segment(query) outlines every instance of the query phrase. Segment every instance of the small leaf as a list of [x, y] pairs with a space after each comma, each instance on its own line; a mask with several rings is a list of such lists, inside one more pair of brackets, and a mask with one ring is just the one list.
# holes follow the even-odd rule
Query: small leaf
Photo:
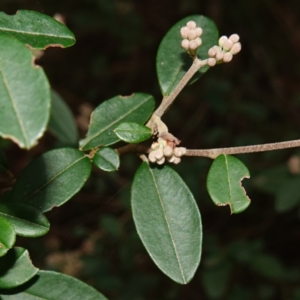
[[35, 237], [40, 236], [46, 234], [49, 230], [50, 225], [46, 217], [38, 210], [31, 206], [26, 205], [22, 203], [12, 202], [7, 202], [5, 203], [0, 203], [0, 217], [7, 220], [13, 227], [16, 233], [21, 236], [30, 237]]
[[245, 178], [249, 178], [250, 176], [249, 170], [247, 168], [241, 161], [236, 158], [232, 156], [222, 154], [217, 157], [214, 161], [209, 171], [207, 179], [207, 186], [209, 194], [215, 204], [219, 206], [229, 205], [232, 213], [239, 213], [243, 211], [248, 207], [250, 203], [250, 199], [247, 197], [246, 193], [241, 184], [241, 181]]
[[139, 235], [150, 256], [158, 267], [168, 276], [173, 280], [181, 284], [186, 284], [192, 279], [199, 264], [201, 255], [202, 243], [202, 227], [200, 214], [197, 205], [191, 192], [177, 173], [167, 165], [161, 168], [155, 167], [151, 167], [144, 161], [137, 171], [133, 183], [131, 193], [131, 202], [134, 221]]
[[[181, 20], [174, 25], [168, 32], [163, 39], [159, 47], [156, 60], [156, 65], [157, 73], [161, 90], [164, 96], [170, 95], [175, 88], [186, 73], [192, 63], [192, 59], [181, 46], [182, 39], [180, 33], [181, 27], [186, 26], [187, 22], [192, 20], [196, 22], [197, 26], [203, 28], [203, 33], [201, 37], [202, 41], [202, 45], [198, 49], [197, 54], [200, 59], [204, 59], [208, 58], [208, 50], [213, 46], [218, 44], [218, 30], [214, 22], [208, 18], [201, 15], [192, 15]], [[210, 68], [207, 66], [200, 69], [198, 73], [192, 78], [192, 83]]]
[[117, 136], [122, 140], [128, 143], [138, 143], [144, 141], [148, 139], [152, 136], [152, 131], [150, 128], [140, 124], [132, 122], [124, 122], [126, 123], [121, 123], [114, 131]]
[[37, 273], [38, 269], [33, 266], [29, 257], [29, 253], [26, 249], [15, 247], [9, 251], [6, 255], [0, 258], [0, 267], [1, 265], [0, 274], [0, 289], [10, 289], [21, 285], [26, 282], [30, 279]]
[[120, 164], [120, 160], [119, 156], [116, 151], [111, 148], [107, 147], [103, 147], [105, 148], [102, 148], [94, 155], [93, 160], [94, 164], [99, 168], [105, 171], [110, 172], [118, 170]]
[[73, 115], [70, 109], [64, 101], [59, 94], [52, 90], [51, 93], [52, 98], [51, 113], [49, 122], [48, 127], [49, 131], [59, 140], [64, 143], [68, 145], [76, 145], [78, 142], [78, 132], [75, 120]]
[[300, 176], [295, 176], [295, 177], [287, 179], [281, 183], [278, 184], [278, 189], [275, 195], [275, 208], [277, 212], [285, 212], [290, 210], [299, 205], [300, 199], [300, 188], [299, 190], [300, 182]]
[[127, 97], [117, 96], [104, 102], [97, 107], [92, 114], [88, 132], [86, 138], [80, 141], [81, 150], [88, 150], [102, 146], [107, 146], [115, 143], [121, 140], [119, 139], [113, 131], [122, 123], [127, 122], [135, 122], [143, 124], [148, 120], [154, 108], [155, 103], [154, 99], [151, 95], [139, 93], [136, 93]]
[[[15, 232], [13, 228], [8, 221], [0, 217], [0, 257], [5, 255], [10, 248], [12, 248], [15, 242], [16, 236]], [[0, 268], [0, 277], [1, 275], [1, 266]]]
[[75, 42], [75, 38], [72, 32], [64, 25], [51, 17], [35, 11], [21, 10], [14, 15], [8, 15], [3, 12], [0, 12], [0, 33], [6, 33], [11, 35], [20, 40], [22, 43], [30, 45], [33, 49], [44, 49], [49, 46], [56, 47], [67, 47], [72, 46]]
[[65, 275], [60, 273], [49, 271], [38, 271], [37, 275], [25, 284], [17, 288], [10, 290], [0, 290], [1, 299], [6, 300], [38, 300], [36, 299], [45, 300], [107, 300], [107, 298], [105, 297], [94, 288], [84, 283], [73, 277]]
[[91, 168], [91, 163], [89, 159], [85, 154], [78, 150], [70, 148], [62, 148], [49, 151], [39, 157], [26, 167], [17, 179], [12, 191], [12, 200], [31, 205], [44, 212], [50, 210], [56, 206], [60, 206], [70, 199], [75, 194], [80, 190], [90, 176]]
[[43, 135], [48, 121], [50, 109], [50, 99], [49, 84], [42, 68], [33, 65], [34, 57], [30, 50], [19, 41], [14, 38], [4, 34], [0, 34], [0, 117], [0, 136], [11, 139], [15, 142], [22, 148], [29, 149], [35, 145], [38, 139]]

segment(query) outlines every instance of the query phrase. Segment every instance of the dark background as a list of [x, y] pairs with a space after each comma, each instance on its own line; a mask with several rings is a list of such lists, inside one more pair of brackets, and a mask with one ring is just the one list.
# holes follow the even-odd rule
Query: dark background
[[[90, 111], [103, 101], [119, 94], [126, 95], [136, 92], [144, 92], [154, 95], [158, 103], [161, 99], [155, 68], [156, 51], [161, 40], [170, 27], [183, 17], [194, 14], [202, 14], [213, 19], [219, 28], [220, 35], [237, 33], [241, 36], [242, 50], [231, 63], [212, 68], [195, 84], [184, 89], [164, 118], [171, 132], [181, 140], [183, 146], [196, 149], [245, 145], [282, 141], [300, 138], [300, 62], [300, 1], [236, 0], [167, 0], [163, 1], [97, 0], [78, 1], [70, 0], [43, 0], [33, 1], [1, 0], [0, 10], [12, 15], [19, 9], [31, 9], [50, 15], [60, 12], [66, 19], [67, 26], [75, 33], [77, 44], [69, 49], [48, 49], [38, 63], [44, 67], [53, 88], [60, 93], [74, 112], [82, 138], [86, 133]], [[215, 207], [209, 198], [205, 186], [206, 177], [211, 161], [205, 158], [186, 158], [176, 169], [192, 190], [197, 200], [203, 220], [204, 236], [202, 261], [194, 279], [186, 287], [174, 283], [157, 269], [140, 242], [132, 221], [129, 198], [132, 178], [140, 160], [133, 155], [124, 156], [119, 173], [105, 173], [96, 169], [82, 191], [62, 207], [47, 213], [52, 228], [47, 235], [38, 239], [19, 239], [17, 244], [28, 248], [35, 266], [60, 271], [78, 278], [94, 286], [110, 299], [131, 300], [154, 299], [224, 299], [228, 300], [267, 299], [300, 300], [300, 209], [300, 184], [292, 184], [300, 175], [298, 149], [280, 151], [238, 156], [246, 163], [252, 175], [244, 184], [252, 203], [246, 211], [238, 215], [230, 215], [229, 207]], [[54, 138], [47, 132], [35, 148], [27, 152], [8, 142], [1, 141], [16, 177], [33, 158], [59, 145]]]

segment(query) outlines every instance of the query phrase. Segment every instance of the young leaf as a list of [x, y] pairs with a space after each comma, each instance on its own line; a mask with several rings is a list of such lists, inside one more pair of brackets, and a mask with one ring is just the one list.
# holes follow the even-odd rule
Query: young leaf
[[65, 48], [71, 46], [75, 43], [75, 38], [72, 32], [64, 25], [54, 19], [53, 18], [38, 12], [26, 10], [20, 10], [14, 15], [8, 15], [3, 12], [0, 12], [0, 33], [6, 33], [11, 35], [18, 39], [23, 43], [29, 45], [34, 49], [46, 49], [48, 46]]
[[250, 174], [248, 169], [241, 161], [236, 158], [232, 156], [222, 154], [217, 157], [214, 161], [209, 171], [207, 179], [207, 188], [210, 196], [215, 204], [219, 206], [229, 205], [232, 213], [239, 213], [245, 210], [250, 204], [250, 200], [240, 182], [245, 178], [250, 178]]
[[36, 299], [45, 300], [107, 300], [107, 298], [105, 297], [94, 288], [84, 283], [73, 277], [65, 275], [60, 273], [49, 271], [38, 271], [37, 275], [25, 284], [14, 289], [8, 290], [0, 290], [0, 298], [4, 300], [38, 300]]
[[136, 93], [127, 97], [117, 96], [106, 101], [99, 105], [94, 111], [91, 117], [89, 129], [86, 138], [80, 141], [81, 150], [89, 150], [101, 146], [107, 146], [115, 143], [121, 140], [119, 139], [113, 131], [119, 124], [126, 122], [135, 122], [143, 124], [148, 120], [154, 108], [155, 103], [154, 99], [151, 95], [140, 93]]
[[94, 164], [99, 168], [105, 171], [110, 172], [118, 170], [120, 164], [120, 160], [119, 156], [116, 151], [111, 148], [107, 147], [103, 147], [105, 148], [102, 148], [94, 155], [93, 160]]
[[33, 64], [34, 57], [30, 50], [19, 41], [14, 38], [4, 34], [0, 34], [0, 116], [0, 136], [11, 139], [15, 142], [22, 148], [29, 149], [35, 145], [38, 138], [42, 136], [45, 130], [48, 121], [50, 109], [50, 99], [49, 84], [43, 70]]
[[60, 206], [67, 201], [82, 188], [89, 176], [91, 171], [91, 163], [89, 159], [85, 154], [78, 150], [70, 148], [62, 148], [47, 152], [36, 159], [26, 167], [17, 179], [12, 191], [12, 200], [31, 205], [44, 212], [50, 210], [56, 206]]
[[0, 267], [1, 265], [0, 274], [0, 289], [10, 289], [21, 285], [26, 282], [30, 279], [37, 273], [38, 269], [33, 266], [29, 257], [29, 252], [25, 249], [16, 247], [8, 251], [6, 255], [0, 258]]
[[[13, 228], [10, 223], [6, 220], [0, 217], [0, 257], [5, 255], [10, 248], [12, 248], [15, 242], [16, 236], [15, 232]], [[1, 275], [1, 266], [0, 268], [0, 277]]]
[[199, 264], [201, 255], [202, 243], [202, 227], [200, 214], [196, 203], [192, 194], [186, 185], [177, 173], [167, 165], [161, 168], [155, 167], [151, 167], [144, 161], [137, 171], [134, 179], [131, 191], [131, 202], [134, 221], [139, 235], [149, 254], [159, 268], [168, 276], [173, 280], [181, 284], [186, 284], [192, 279]]
[[49, 230], [50, 225], [46, 217], [38, 210], [31, 206], [26, 205], [22, 203], [14, 202], [7, 202], [5, 203], [0, 203], [0, 217], [7, 220], [13, 227], [16, 233], [21, 236], [30, 237], [35, 237], [40, 236], [46, 234]]
[[152, 131], [150, 128], [140, 124], [132, 122], [124, 122], [126, 123], [121, 123], [114, 131], [117, 136], [122, 140], [128, 143], [138, 143], [144, 141], [148, 139], [152, 136]]
[[78, 132], [75, 120], [73, 115], [70, 109], [64, 101], [59, 94], [58, 94], [53, 90], [51, 91], [52, 101], [50, 119], [48, 124], [48, 128], [51, 133], [59, 140], [64, 143], [68, 145], [76, 145], [78, 142]]
[[[180, 33], [181, 27], [186, 26], [186, 23], [191, 20], [196, 22], [197, 26], [203, 28], [203, 33], [201, 37], [202, 41], [202, 45], [198, 49], [197, 54], [200, 59], [204, 59], [208, 58], [208, 50], [213, 46], [218, 44], [218, 30], [214, 22], [208, 18], [201, 15], [192, 15], [181, 20], [174, 25], [168, 32], [163, 39], [159, 47], [156, 60], [156, 66], [158, 78], [161, 90], [164, 96], [170, 95], [188, 70], [192, 63], [192, 59], [181, 46], [182, 39]], [[192, 80], [193, 82], [208, 70], [208, 66], [201, 68]]]

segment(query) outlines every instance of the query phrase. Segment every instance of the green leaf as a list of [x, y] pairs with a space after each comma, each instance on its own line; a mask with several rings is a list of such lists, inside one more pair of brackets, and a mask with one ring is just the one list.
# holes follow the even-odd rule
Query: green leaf
[[[174, 25], [168, 32], [163, 39], [159, 47], [156, 60], [156, 66], [158, 78], [161, 90], [164, 96], [170, 95], [188, 70], [192, 63], [192, 59], [181, 46], [182, 39], [180, 33], [180, 28], [186, 25], [188, 21], [192, 20], [196, 22], [197, 26], [203, 28], [203, 33], [201, 37], [202, 41], [202, 45], [198, 49], [197, 54], [200, 59], [204, 59], [208, 58], [208, 50], [213, 46], [218, 44], [218, 30], [214, 22], [208, 18], [201, 15], [192, 15], [181, 20]], [[193, 82], [209, 69], [207, 66], [200, 69], [198, 73], [190, 80]]]
[[152, 131], [150, 128], [140, 124], [132, 122], [124, 122], [126, 123], [121, 123], [114, 131], [117, 136], [122, 140], [128, 143], [138, 143], [144, 141], [148, 139], [152, 136]]
[[111, 148], [107, 147], [103, 147], [105, 148], [101, 148], [98, 152], [96, 152], [93, 158], [93, 161], [96, 166], [101, 169], [105, 171], [110, 172], [118, 170], [120, 164], [120, 160], [119, 156], [116, 151]]
[[6, 300], [36, 300], [40, 299], [47, 300], [107, 300], [107, 298], [105, 297], [94, 288], [84, 283], [73, 277], [65, 275], [60, 273], [49, 271], [39, 271], [36, 276], [27, 283], [15, 289], [6, 291], [4, 290], [0, 290], [1, 299]]
[[[0, 217], [0, 257], [5, 255], [9, 249], [13, 247], [14, 243], [15, 243], [16, 235], [14, 230], [10, 223], [6, 220]], [[0, 277], [1, 275], [1, 265], [0, 267]]]
[[249, 178], [250, 176], [249, 170], [247, 168], [241, 161], [236, 158], [232, 156], [222, 154], [217, 157], [214, 161], [209, 171], [207, 179], [207, 188], [210, 196], [215, 204], [219, 206], [229, 205], [232, 213], [239, 213], [243, 211], [248, 207], [250, 203], [250, 199], [247, 197], [246, 193], [241, 184], [241, 181], [245, 178]]
[[295, 176], [297, 177], [290, 178], [279, 184], [277, 192], [275, 195], [275, 208], [277, 212], [284, 212], [288, 211], [292, 209], [298, 205], [300, 201], [300, 188], [299, 190], [300, 182], [300, 176]]
[[201, 255], [202, 243], [202, 227], [200, 214], [196, 203], [192, 194], [186, 185], [177, 173], [167, 165], [161, 168], [155, 167], [151, 167], [144, 161], [137, 171], [133, 183], [131, 193], [131, 202], [134, 221], [139, 235], [149, 254], [159, 268], [168, 276], [173, 280], [181, 284], [186, 284], [192, 279], [199, 264]]
[[44, 212], [50, 210], [56, 206], [60, 206], [70, 199], [75, 194], [80, 190], [90, 176], [91, 168], [91, 163], [89, 159], [85, 154], [78, 150], [70, 148], [62, 148], [49, 151], [39, 157], [26, 167], [17, 179], [12, 191], [12, 200], [31, 205]]
[[14, 15], [8, 15], [3, 12], [0, 12], [0, 33], [6, 33], [11, 35], [18, 39], [23, 43], [29, 45], [34, 49], [44, 49], [50, 46], [55, 47], [67, 47], [72, 46], [75, 42], [75, 38], [72, 32], [65, 26], [51, 17], [38, 12], [26, 10], [20, 10]]
[[10, 289], [21, 285], [26, 282], [30, 279], [37, 273], [38, 269], [33, 266], [30, 259], [28, 251], [25, 249], [16, 247], [8, 251], [6, 255], [0, 258], [0, 267], [1, 265], [0, 274], [0, 289]]
[[46, 234], [49, 230], [50, 225], [46, 217], [38, 210], [31, 206], [22, 203], [12, 202], [0, 203], [0, 217], [7, 220], [13, 227], [16, 233], [21, 236], [30, 237], [35, 237], [40, 236]]
[[92, 114], [88, 132], [86, 138], [80, 141], [81, 150], [89, 150], [96, 147], [112, 145], [120, 140], [113, 131], [122, 123], [127, 122], [135, 122], [143, 124], [148, 120], [154, 108], [155, 104], [154, 98], [150, 95], [141, 93], [136, 93], [128, 97], [117, 96], [104, 102], [97, 107]]
[[51, 111], [50, 118], [48, 126], [49, 131], [59, 140], [64, 143], [68, 145], [76, 145], [79, 139], [78, 136], [78, 132], [75, 120], [73, 115], [70, 109], [64, 101], [59, 94], [52, 90], [51, 92], [52, 100]]
[[34, 146], [39, 138], [43, 135], [48, 121], [50, 109], [50, 99], [49, 84], [42, 68], [33, 65], [34, 57], [29, 49], [16, 39], [7, 35], [0, 34], [0, 117], [0, 136], [11, 139], [15, 142], [22, 148], [28, 149]]

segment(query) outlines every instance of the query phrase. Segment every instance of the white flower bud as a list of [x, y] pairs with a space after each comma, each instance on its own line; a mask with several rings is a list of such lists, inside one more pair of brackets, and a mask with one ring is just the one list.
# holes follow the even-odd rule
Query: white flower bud
[[221, 51], [219, 51], [216, 55], [216, 60], [218, 61], [223, 59], [224, 55], [225, 54]]
[[226, 63], [231, 61], [233, 57], [233, 55], [229, 52], [228, 52], [224, 54], [223, 61], [226, 62]]
[[186, 27], [182, 27], [180, 30], [181, 36], [183, 39], [187, 39], [188, 34], [189, 32], [189, 28], [185, 26]]
[[159, 160], [157, 160], [157, 164], [162, 165], [165, 161], [165, 157], [163, 157]]
[[199, 46], [196, 40], [193, 40], [189, 42], [189, 48], [190, 50], [194, 50], [198, 49]]
[[212, 67], [216, 65], [216, 59], [214, 58], [208, 58], [207, 63], [210, 67]]
[[208, 54], [210, 57], [215, 57], [217, 53], [215, 49], [213, 47], [209, 49]]
[[226, 39], [228, 40], [224, 41], [223, 48], [224, 50], [228, 51], [232, 48], [233, 44], [233, 43], [230, 39]]
[[189, 49], [189, 40], [185, 39], [183, 40], [182, 40], [181, 44], [182, 48], [184, 48], [187, 52]]
[[197, 37], [196, 32], [194, 29], [191, 29], [190, 31], [189, 29], [188, 38], [190, 41], [195, 39]]
[[173, 155], [173, 151], [172, 147], [171, 147], [167, 145], [168, 146], [164, 147], [163, 153], [164, 151], [164, 156], [169, 157], [171, 157]]
[[153, 150], [158, 149], [159, 145], [159, 143], [157, 142], [153, 142], [151, 146], [151, 147]]
[[186, 152], [186, 148], [182, 147], [178, 147], [174, 149], [174, 155], [177, 157], [179, 157], [183, 156]]
[[151, 151], [153, 152], [150, 152], [148, 156], [149, 160], [153, 163], [156, 162], [155, 151]]
[[159, 149], [155, 150], [155, 158], [158, 160], [162, 159], [164, 157], [163, 150], [164, 149]]
[[219, 43], [218, 43], [220, 47], [224, 47], [223, 46], [226, 40], [227, 41], [228, 40], [227, 36], [221, 36], [219, 39]]
[[199, 37], [202, 35], [203, 31], [201, 27], [197, 27], [196, 29], [195, 27], [196, 36]]
[[240, 38], [238, 34], [233, 34], [228, 38], [234, 43], [240, 42], [239, 41]]
[[200, 47], [202, 43], [202, 39], [198, 37], [194, 40], [198, 43], [198, 47]]
[[181, 158], [177, 157], [176, 156], [173, 163], [175, 164], [179, 164], [181, 162]]
[[196, 27], [196, 23], [194, 21], [191, 21], [187, 22], [186, 26], [190, 29], [195, 29]]
[[167, 141], [161, 138], [157, 138], [159, 139], [157, 140], [161, 148], [163, 148], [167, 145]]
[[176, 158], [174, 155], [170, 157], [167, 157], [167, 161], [171, 163], [173, 163]]
[[242, 43], [238, 42], [234, 44], [231, 49], [230, 52], [234, 55], [240, 52], [241, 50], [241, 44]]

